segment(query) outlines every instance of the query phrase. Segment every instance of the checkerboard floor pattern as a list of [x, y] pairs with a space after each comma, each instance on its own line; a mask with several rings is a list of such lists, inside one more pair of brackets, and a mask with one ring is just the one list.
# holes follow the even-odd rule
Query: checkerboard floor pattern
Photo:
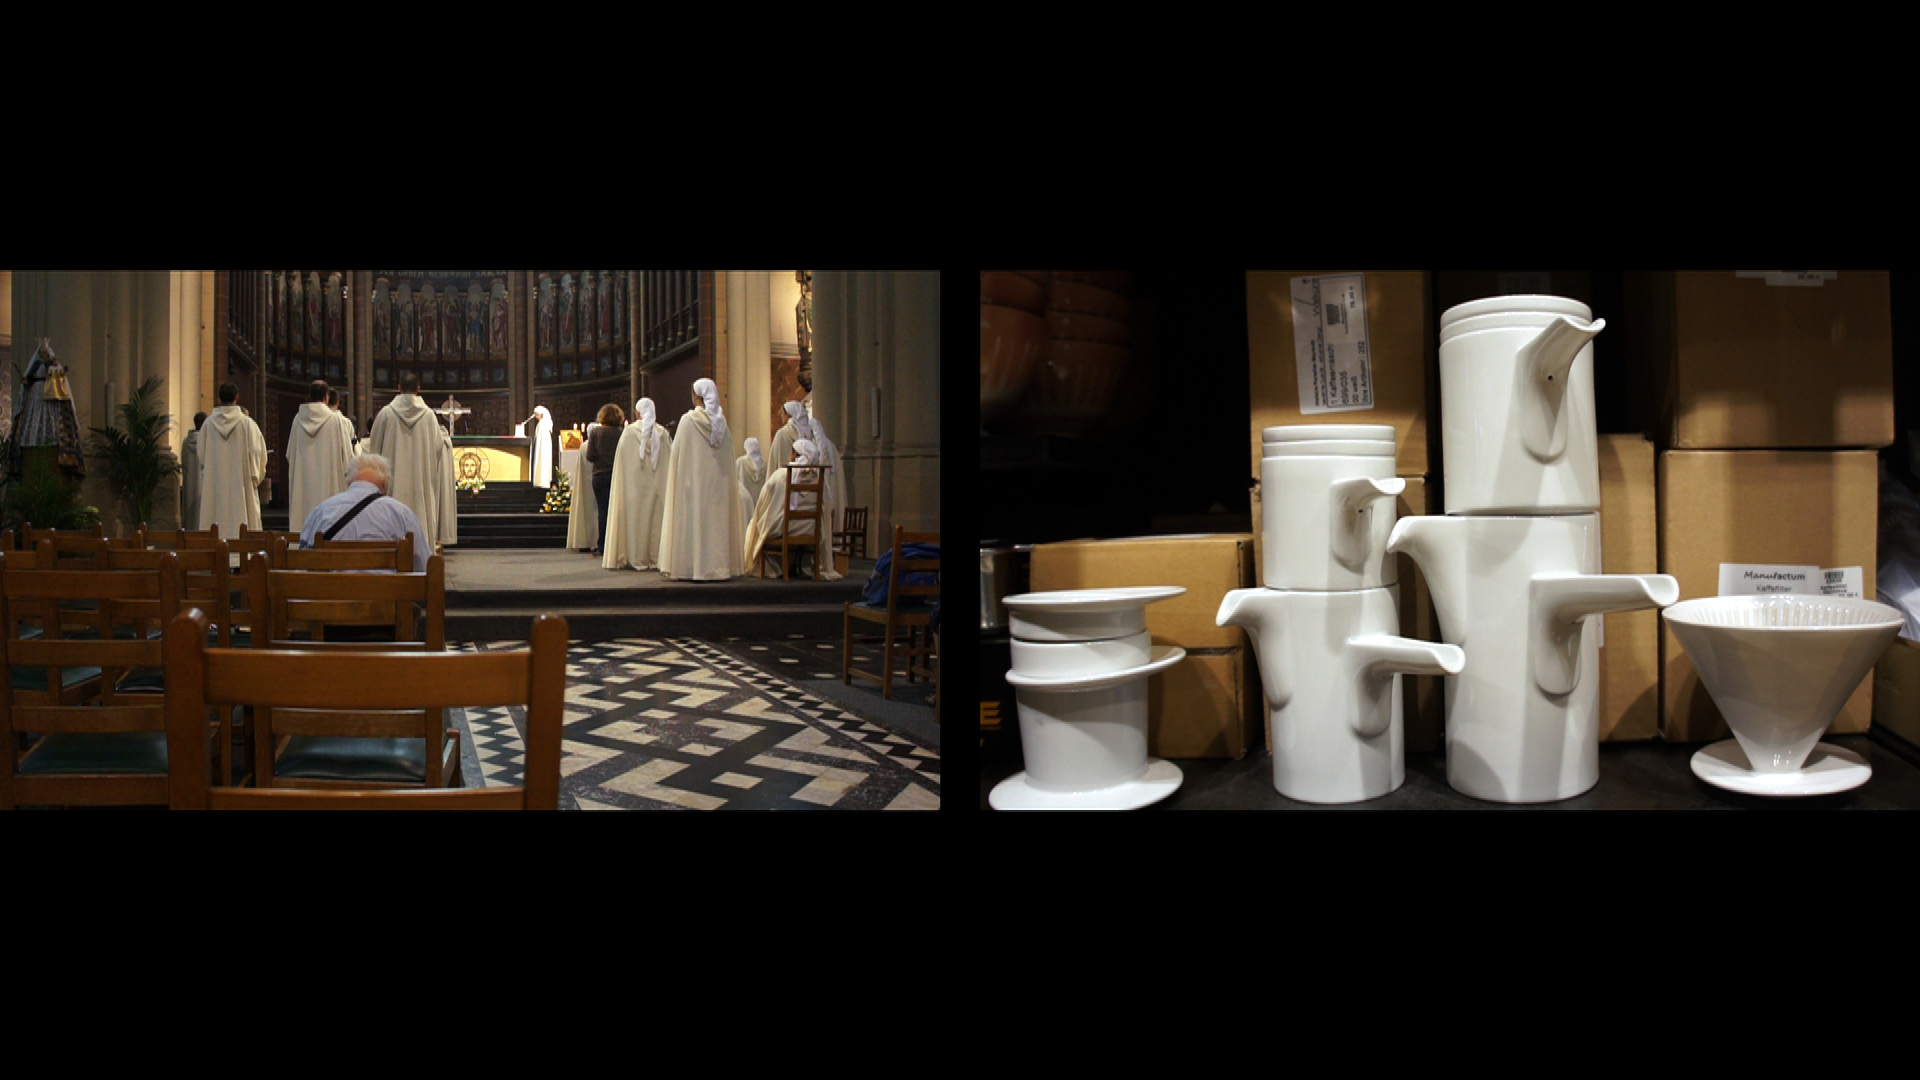
[[[847, 712], [708, 643], [694, 639], [632, 640], [575, 644], [569, 649], [562, 773], [562, 809], [937, 809], [940, 800], [938, 753]], [[464, 717], [484, 785], [517, 784], [523, 764], [521, 734], [525, 714], [518, 709], [465, 709]], [[519, 642], [456, 645], [481, 650], [519, 647]]]

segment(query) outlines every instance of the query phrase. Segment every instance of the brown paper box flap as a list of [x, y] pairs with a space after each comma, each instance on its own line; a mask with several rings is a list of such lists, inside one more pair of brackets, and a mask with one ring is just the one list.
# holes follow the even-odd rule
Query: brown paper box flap
[[1146, 605], [1146, 623], [1155, 643], [1195, 648], [1231, 648], [1246, 645], [1246, 633], [1237, 626], [1218, 627], [1214, 622], [1226, 592], [1254, 584], [1251, 533], [1194, 536], [1088, 540], [1035, 546], [1031, 564], [1031, 588], [1036, 592], [1078, 589], [1168, 585], [1187, 588], [1180, 596]]

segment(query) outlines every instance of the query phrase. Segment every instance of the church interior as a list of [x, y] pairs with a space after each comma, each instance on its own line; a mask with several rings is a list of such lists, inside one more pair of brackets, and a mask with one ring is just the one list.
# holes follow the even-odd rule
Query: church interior
[[[272, 538], [297, 551], [311, 504], [294, 497], [306, 444], [295, 422], [320, 382], [335, 393], [353, 452], [374, 450], [375, 425], [414, 386], [444, 432], [445, 454], [432, 467], [453, 512], [419, 538], [445, 599], [422, 607], [411, 645], [441, 639], [443, 652], [528, 663], [527, 700], [444, 705], [445, 731], [399, 744], [410, 769], [439, 752], [446, 756], [398, 779], [350, 772], [306, 784], [274, 769], [309, 737], [232, 724], [213, 733], [216, 766], [182, 797], [180, 725], [142, 732], [157, 747], [159, 804], [259, 808], [242, 789], [395, 795], [510, 794], [536, 809], [929, 809], [940, 803], [937, 549], [940, 526], [939, 274], [889, 271], [309, 271], [0, 271], [0, 354], [10, 466], [1, 499], [0, 586], [56, 565], [106, 572], [106, 550], [174, 534], [180, 563], [214, 515], [191, 480], [209, 475], [194, 417], [216, 413], [226, 384], [267, 447], [247, 524], [216, 530], [231, 552], [228, 618], [241, 629], [264, 581], [279, 583]], [[666, 526], [724, 553], [719, 570], [682, 573], [668, 560], [601, 558], [606, 475], [594, 477], [588, 430], [609, 409], [668, 448]], [[107, 446], [143, 386], [166, 418], [160, 457], [178, 468], [137, 504]], [[76, 518], [66, 523], [28, 520], [34, 461], [55, 459], [19, 419], [54, 405], [80, 437], [80, 454], [58, 456]], [[3, 806], [75, 805], [39, 793], [95, 789], [17, 785], [55, 756], [10, 719]], [[539, 706], [542, 619], [565, 619], [564, 689], [550, 709]], [[11, 672], [48, 644], [0, 587]], [[725, 464], [726, 500], [706, 496], [678, 471], [708, 457]], [[289, 645], [266, 633], [252, 649], [303, 655], [346, 646], [316, 629]], [[0, 691], [8, 718], [37, 717], [18, 679]], [[147, 635], [187, 649], [186, 614]], [[208, 702], [219, 699], [220, 649], [205, 650]], [[110, 677], [89, 703], [120, 707], [126, 688]], [[253, 617], [278, 627], [279, 594]], [[98, 802], [153, 805], [154, 799], [111, 794]]]

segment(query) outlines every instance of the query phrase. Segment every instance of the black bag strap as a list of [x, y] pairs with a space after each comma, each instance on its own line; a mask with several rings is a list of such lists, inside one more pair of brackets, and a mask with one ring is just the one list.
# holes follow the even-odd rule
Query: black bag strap
[[354, 506], [351, 510], [332, 525], [323, 535], [323, 539], [332, 540], [349, 523], [368, 506], [383, 496], [380, 492], [375, 492]]

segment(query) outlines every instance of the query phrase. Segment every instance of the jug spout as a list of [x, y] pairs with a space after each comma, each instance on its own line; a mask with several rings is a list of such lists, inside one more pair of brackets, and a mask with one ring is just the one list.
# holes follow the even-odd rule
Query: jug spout
[[1412, 558], [1424, 576], [1443, 634], [1462, 623], [1460, 615], [1465, 599], [1465, 560], [1457, 557], [1459, 542], [1465, 536], [1459, 531], [1468, 519], [1448, 517], [1444, 515], [1424, 515], [1398, 519], [1389, 537], [1386, 550], [1390, 554], [1405, 554]]
[[1369, 541], [1372, 535], [1372, 522], [1381, 500], [1392, 499], [1405, 490], [1405, 479], [1381, 479], [1357, 477], [1335, 482], [1331, 487], [1333, 534], [1330, 540], [1332, 553], [1338, 562], [1357, 573], [1363, 570], [1369, 556]]
[[[1396, 675], [1457, 675], [1464, 667], [1464, 652], [1457, 646], [1389, 635], [1369, 634], [1348, 639], [1347, 646], [1354, 658], [1360, 678], [1360, 693], [1371, 700], [1394, 691]], [[1391, 724], [1391, 708], [1371, 708], [1358, 711], [1352, 727], [1362, 738], [1375, 738]]]
[[1522, 440], [1529, 453], [1543, 461], [1557, 460], [1565, 450], [1565, 425], [1561, 421], [1562, 406], [1572, 365], [1579, 353], [1606, 326], [1603, 319], [1584, 324], [1563, 314], [1557, 317], [1520, 350], [1516, 367], [1517, 414], [1520, 420]]
[[1285, 651], [1282, 647], [1281, 631], [1284, 624], [1281, 608], [1287, 594], [1276, 590], [1253, 588], [1229, 591], [1224, 597], [1216, 618], [1216, 626], [1239, 626], [1248, 633], [1267, 699], [1271, 708], [1282, 708], [1289, 702], [1291, 681], [1286, 670]]
[[1529, 587], [1533, 631], [1531, 649], [1534, 678], [1544, 692], [1556, 694], [1570, 693], [1579, 682], [1579, 657], [1587, 616], [1663, 607], [1673, 604], [1679, 597], [1678, 581], [1669, 575], [1541, 574], [1534, 576]]

